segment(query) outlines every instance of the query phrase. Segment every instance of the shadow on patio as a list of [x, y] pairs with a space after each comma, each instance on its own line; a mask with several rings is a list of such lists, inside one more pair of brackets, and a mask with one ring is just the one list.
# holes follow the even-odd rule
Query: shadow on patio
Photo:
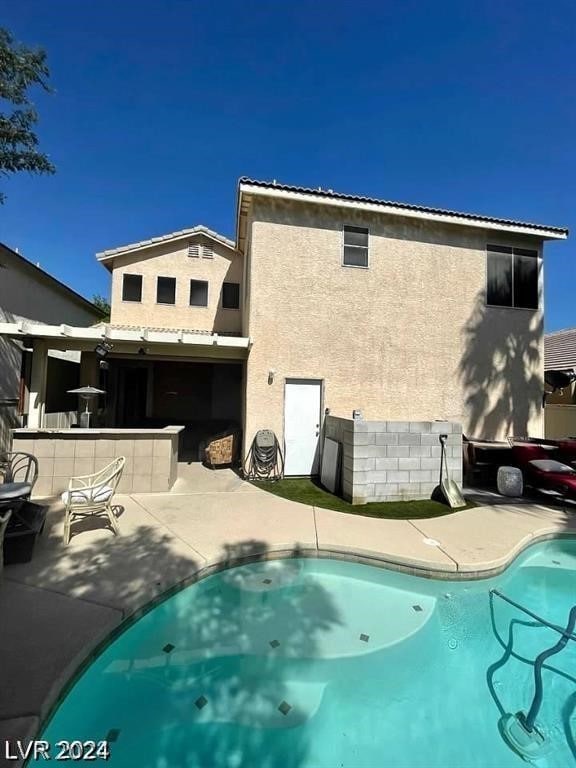
[[[317, 584], [300, 583], [296, 560], [273, 560], [253, 566], [272, 578], [271, 585], [263, 584], [264, 576], [242, 582], [231, 572], [200, 582], [195, 590], [182, 591], [160, 604], [120, 637], [113, 653], [104, 652], [94, 666], [95, 677], [82, 680], [72, 697], [88, 685], [89, 699], [95, 703], [85, 713], [82, 694], [62, 722], [55, 718], [50, 727], [49, 740], [77, 737], [92, 726], [92, 738], [104, 738], [110, 728], [121, 733], [111, 752], [141, 766], [154, 764], [204, 766], [258, 765], [267, 768], [296, 768], [306, 762], [308, 748], [305, 729], [296, 728], [307, 720], [321, 700], [323, 683], [306, 686], [298, 677], [298, 659], [316, 656], [318, 639], [340, 620], [329, 595]], [[77, 546], [64, 547], [60, 540], [61, 512], [51, 511], [52, 524], [31, 563], [6, 567], [1, 591], [4, 632], [0, 631], [0, 656], [15, 659], [0, 692], [0, 721], [32, 713], [41, 719], [54, 696], [57, 677], [70, 675], [70, 660], [85, 655], [120, 620], [118, 609], [131, 612], [178, 583], [191, 581], [205, 561], [164, 528], [140, 523], [118, 538], [102, 530], [103, 538], [79, 540]], [[265, 558], [269, 545], [263, 540], [249, 539], [222, 546], [221, 561], [226, 565]], [[26, 612], [19, 609], [23, 589], [26, 594]], [[276, 586], [274, 573], [288, 581]], [[79, 731], [72, 733], [77, 711]], [[285, 715], [279, 708], [285, 702], [290, 707]], [[285, 589], [292, 581], [299, 585], [296, 590]]]

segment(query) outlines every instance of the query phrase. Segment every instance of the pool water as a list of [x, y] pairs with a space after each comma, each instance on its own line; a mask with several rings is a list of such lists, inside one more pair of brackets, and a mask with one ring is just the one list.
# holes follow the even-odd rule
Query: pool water
[[[550, 621], [563, 626], [576, 599], [576, 539], [560, 539], [536, 545], [523, 553], [505, 573], [494, 579], [468, 582], [425, 579], [361, 564], [325, 559], [279, 560], [242, 566], [216, 574], [177, 593], [134, 623], [91, 664], [61, 704], [42, 736], [53, 744], [60, 739], [111, 739], [109, 765], [145, 768], [503, 768], [526, 765], [504, 742], [497, 727], [501, 713], [529, 709], [534, 689], [532, 665], [514, 656], [498, 666], [512, 630], [514, 654], [531, 661], [560, 637], [489, 593], [494, 587]], [[546, 737], [546, 747], [537, 764], [543, 768], [565, 768], [576, 763], [576, 642], [570, 642], [544, 672], [544, 699], [538, 722]]]

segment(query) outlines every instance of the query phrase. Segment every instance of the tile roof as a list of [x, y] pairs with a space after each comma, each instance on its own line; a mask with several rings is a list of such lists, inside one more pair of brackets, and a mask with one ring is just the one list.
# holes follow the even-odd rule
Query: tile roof
[[576, 368], [576, 328], [570, 328], [546, 334], [544, 338], [545, 360], [545, 370], [555, 370], [571, 368]]
[[141, 248], [159, 244], [165, 242], [195, 235], [202, 234], [219, 242], [232, 249], [236, 248], [235, 242], [202, 225], [198, 225], [194, 227], [177, 231], [160, 236], [114, 248], [103, 251], [96, 254], [97, 260], [104, 260], [114, 256]]
[[425, 214], [458, 218], [478, 222], [526, 228], [538, 231], [555, 233], [558, 237], [568, 237], [568, 229], [564, 227], [551, 226], [469, 213], [385, 200], [381, 199], [335, 192], [331, 189], [316, 188], [316, 189], [254, 179], [242, 176], [239, 180], [239, 185], [244, 184], [259, 187], [273, 189], [331, 199], [385, 206], [403, 210]]

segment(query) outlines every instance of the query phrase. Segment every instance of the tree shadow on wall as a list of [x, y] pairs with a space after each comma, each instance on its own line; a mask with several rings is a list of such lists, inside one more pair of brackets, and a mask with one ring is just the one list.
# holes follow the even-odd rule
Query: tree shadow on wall
[[543, 330], [542, 316], [528, 310], [491, 307], [485, 305], [485, 294], [481, 291], [477, 295], [474, 309], [464, 328], [464, 352], [458, 367], [458, 375], [463, 386], [469, 436], [490, 439], [502, 438], [508, 435], [528, 436], [531, 420], [541, 412], [544, 387], [541, 362]]

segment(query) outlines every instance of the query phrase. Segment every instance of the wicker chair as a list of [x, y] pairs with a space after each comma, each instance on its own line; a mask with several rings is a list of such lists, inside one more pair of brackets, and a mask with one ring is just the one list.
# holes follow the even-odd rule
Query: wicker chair
[[93, 474], [71, 478], [68, 489], [62, 495], [62, 501], [66, 507], [64, 529], [64, 543], [68, 545], [71, 535], [71, 524], [75, 518], [81, 518], [102, 513], [106, 514], [114, 532], [117, 536], [120, 531], [111, 504], [123, 471], [125, 461], [125, 457], [119, 457], [112, 462], [103, 469]]
[[10, 452], [0, 455], [0, 513], [12, 511], [16, 516], [26, 501], [30, 499], [35, 484], [38, 476], [38, 461], [33, 455], [21, 452]]
[[205, 449], [205, 460], [208, 465], [212, 467], [217, 466], [231, 465], [238, 459], [240, 447], [240, 441], [241, 431], [234, 429], [223, 435], [212, 439]]
[[4, 558], [3, 557], [3, 549], [4, 535], [10, 519], [12, 513], [9, 511], [4, 513], [4, 515], [0, 514], [0, 580], [2, 574]]

